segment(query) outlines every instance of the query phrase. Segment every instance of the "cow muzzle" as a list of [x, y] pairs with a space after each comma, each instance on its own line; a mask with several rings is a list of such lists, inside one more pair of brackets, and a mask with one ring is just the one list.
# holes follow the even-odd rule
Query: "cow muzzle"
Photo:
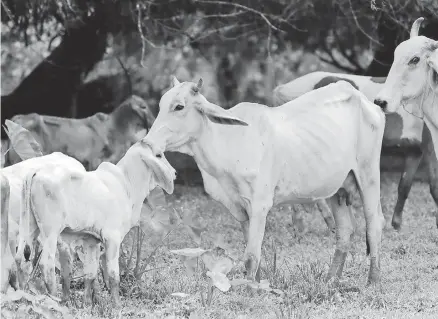
[[374, 100], [374, 104], [378, 105], [384, 112], [387, 110], [388, 102], [386, 100], [382, 100], [382, 99], [377, 98]]

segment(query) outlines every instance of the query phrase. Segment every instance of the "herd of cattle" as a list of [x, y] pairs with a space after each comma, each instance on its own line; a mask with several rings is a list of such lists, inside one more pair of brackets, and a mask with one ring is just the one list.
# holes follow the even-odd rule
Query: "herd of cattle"
[[[370, 256], [369, 284], [379, 283], [381, 277], [380, 266], [381, 237], [385, 222], [380, 201], [380, 160], [382, 148], [401, 150], [406, 158], [406, 166], [400, 182], [392, 224], [397, 230], [401, 225], [403, 208], [420, 161], [424, 156], [428, 168], [431, 194], [438, 204], [438, 160], [435, 150], [438, 145], [438, 42], [417, 34], [424, 18], [414, 21], [409, 39], [399, 44], [394, 55], [394, 62], [386, 79], [324, 72], [314, 72], [276, 88], [274, 92], [276, 107], [244, 102], [226, 110], [208, 101], [201, 93], [202, 79], [198, 83], [173, 81], [172, 86], [161, 98], [156, 119], [142, 98], [133, 96], [108, 115], [102, 113], [83, 119], [67, 119], [35, 114], [19, 115], [6, 122], [9, 129], [17, 124], [31, 133], [41, 147], [33, 156], [25, 156], [3, 141], [10, 149], [5, 156], [5, 167], [1, 171], [1, 289], [4, 293], [9, 285], [23, 289], [27, 283], [21, 265], [41, 247], [39, 263], [43, 279], [50, 294], [56, 294], [55, 253], [59, 253], [64, 298], [68, 298], [71, 275], [71, 243], [80, 240], [84, 254], [85, 302], [92, 302], [100, 260], [103, 264], [113, 301], [119, 305], [119, 251], [122, 240], [132, 227], [138, 226], [147, 231], [142, 215], [150, 213], [154, 206], [148, 201], [151, 191], [173, 193], [176, 170], [167, 162], [164, 152], [175, 151], [193, 156], [201, 172], [206, 192], [214, 199], [222, 203], [241, 224], [246, 246], [243, 258], [248, 279], [260, 280], [260, 258], [267, 214], [274, 205], [282, 203], [305, 204], [316, 203], [329, 228], [336, 232], [336, 249], [327, 277], [341, 276], [355, 223], [351, 204], [353, 194], [359, 192], [364, 206], [367, 252]], [[100, 245], [105, 249], [101, 256]]]

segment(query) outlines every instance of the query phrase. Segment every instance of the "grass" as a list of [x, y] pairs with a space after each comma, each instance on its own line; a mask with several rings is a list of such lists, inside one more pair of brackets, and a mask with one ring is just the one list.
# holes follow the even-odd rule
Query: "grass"
[[[206, 291], [207, 283], [205, 273], [199, 269], [195, 276], [188, 276], [178, 256], [171, 254], [167, 250], [196, 246], [185, 233], [176, 231], [170, 234], [151, 260], [149, 267], [158, 269], [147, 271], [140, 282], [125, 275], [121, 284], [123, 308], [119, 311], [113, 309], [108, 293], [102, 289], [99, 303], [93, 308], [83, 308], [81, 302], [83, 287], [78, 279], [79, 289], [75, 290], [71, 309], [76, 318], [276, 318], [438, 318], [438, 234], [433, 213], [436, 208], [425, 182], [415, 182], [405, 208], [403, 225], [400, 232], [395, 232], [389, 224], [395, 202], [399, 173], [383, 173], [382, 178], [382, 205], [387, 223], [382, 241], [382, 284], [378, 287], [365, 288], [369, 263], [365, 253], [364, 218], [358, 200], [355, 201], [357, 229], [353, 242], [353, 253], [348, 255], [341, 282], [325, 284], [323, 280], [334, 251], [334, 235], [329, 233], [323, 220], [318, 212], [303, 215], [304, 229], [293, 228], [291, 214], [288, 206], [274, 208], [268, 217], [263, 248], [262, 279], [268, 279], [272, 287], [280, 289], [285, 293], [281, 296], [263, 291], [255, 291], [242, 286], [234, 288], [225, 293], [215, 290], [211, 307], [202, 307], [200, 291]], [[244, 248], [240, 225], [221, 205], [204, 195], [202, 188], [177, 186], [174, 195], [168, 197], [169, 206], [184, 214], [190, 214], [209, 230], [203, 233], [202, 248], [212, 247], [211, 243], [216, 234], [222, 234], [227, 242], [242, 255]], [[150, 239], [144, 247], [144, 257], [156, 247], [156, 241]], [[229, 273], [228, 278], [243, 278], [243, 267]], [[175, 297], [170, 295], [176, 292], [187, 293], [187, 297]]]

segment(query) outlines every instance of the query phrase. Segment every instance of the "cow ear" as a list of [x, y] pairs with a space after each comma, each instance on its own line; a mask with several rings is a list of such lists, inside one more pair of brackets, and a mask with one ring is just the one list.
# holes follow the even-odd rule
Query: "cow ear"
[[228, 111], [220, 107], [213, 104], [207, 102], [202, 105], [197, 105], [196, 108], [210, 120], [215, 123], [229, 125], [235, 125], [248, 126], [248, 123], [234, 116]]
[[176, 177], [175, 171], [172, 166], [168, 163], [163, 154], [161, 159], [149, 154], [144, 159], [148, 166], [153, 172], [154, 181], [151, 182], [156, 185], [152, 187], [158, 186], [160, 187], [169, 194], [172, 194], [174, 190], [174, 180]]
[[[438, 48], [436, 48], [428, 58], [427, 57], [427, 62], [430, 67], [436, 72], [434, 73], [438, 73]], [[438, 46], [438, 40], [437, 42], [437, 46]]]

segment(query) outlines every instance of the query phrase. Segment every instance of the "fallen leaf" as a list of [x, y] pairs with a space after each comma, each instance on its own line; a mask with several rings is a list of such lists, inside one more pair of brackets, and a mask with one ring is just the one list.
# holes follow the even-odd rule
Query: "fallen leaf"
[[231, 285], [228, 279], [225, 274], [207, 271], [206, 275], [211, 278], [213, 285], [215, 286], [220, 290], [224, 292], [227, 292], [231, 286]]
[[201, 248], [183, 248], [185, 249], [173, 250], [168, 250], [172, 253], [183, 256], [190, 257], [198, 257], [208, 251]]
[[233, 267], [233, 261], [229, 258], [225, 256], [218, 256], [216, 255], [211, 251], [203, 254], [201, 258], [204, 263], [206, 267], [209, 271], [221, 273], [225, 274], [225, 275], [229, 273]]
[[190, 295], [185, 293], [179, 292], [175, 292], [177, 293], [172, 293], [171, 296], [173, 296], [183, 298], [189, 297]]
[[231, 286], [237, 286], [244, 285], [250, 283], [251, 283], [251, 281], [247, 279], [234, 279], [230, 281]]
[[191, 276], [195, 275], [197, 266], [197, 257], [187, 257], [183, 256], [183, 262], [186, 269], [187, 274], [190, 276]]

